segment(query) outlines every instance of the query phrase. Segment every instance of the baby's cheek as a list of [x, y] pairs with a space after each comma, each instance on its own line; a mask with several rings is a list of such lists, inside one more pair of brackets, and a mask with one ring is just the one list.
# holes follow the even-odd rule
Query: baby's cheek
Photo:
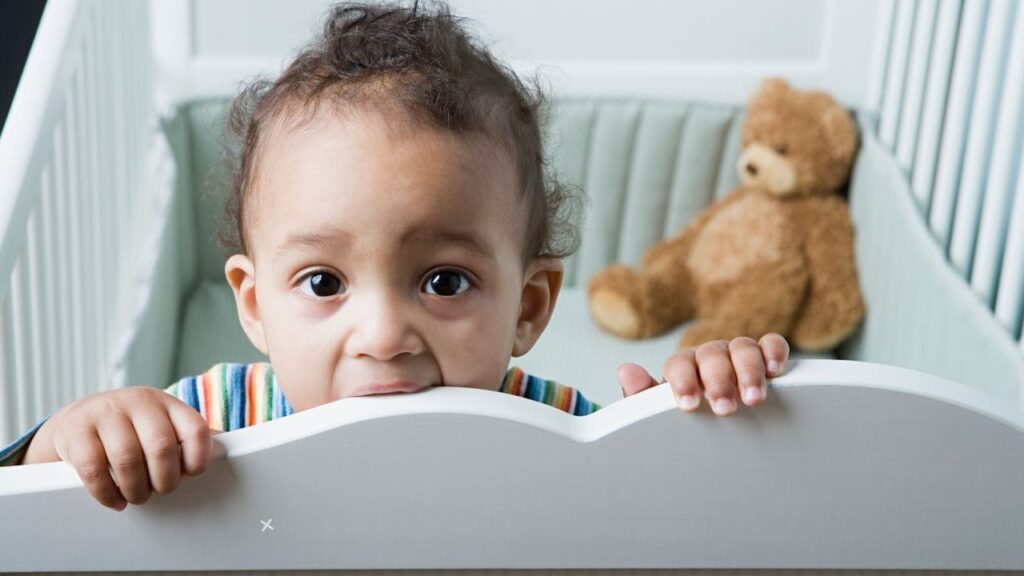
[[439, 359], [446, 385], [468, 387], [495, 390], [499, 388], [510, 358], [511, 342], [496, 322], [492, 321], [486, 322], [465, 322], [449, 330], [443, 347], [445, 358]]

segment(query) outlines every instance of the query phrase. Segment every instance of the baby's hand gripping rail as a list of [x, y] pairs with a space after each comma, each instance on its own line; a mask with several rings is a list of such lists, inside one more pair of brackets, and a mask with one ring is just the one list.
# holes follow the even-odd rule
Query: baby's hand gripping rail
[[86, 492], [73, 468], [63, 462], [0, 469], [0, 539], [4, 544], [0, 569], [12, 571], [483, 568], [617, 568], [1024, 569], [1024, 415], [964, 386], [922, 373], [883, 365], [831, 360], [793, 360], [788, 374], [773, 381], [765, 404], [727, 417], [678, 411], [667, 383], [615, 403], [590, 416], [578, 418], [524, 398], [471, 389], [437, 388], [415, 394], [342, 400], [278, 420], [214, 437], [214, 458], [202, 476], [185, 478], [176, 491], [118, 513], [101, 506]]

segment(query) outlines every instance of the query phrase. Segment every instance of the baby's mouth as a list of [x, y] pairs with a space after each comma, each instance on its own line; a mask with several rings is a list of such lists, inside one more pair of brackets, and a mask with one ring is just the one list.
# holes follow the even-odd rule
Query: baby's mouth
[[374, 395], [396, 393], [411, 393], [420, 391], [437, 385], [435, 384], [422, 385], [406, 380], [394, 380], [385, 382], [372, 384], [358, 388], [352, 395], [357, 396]]

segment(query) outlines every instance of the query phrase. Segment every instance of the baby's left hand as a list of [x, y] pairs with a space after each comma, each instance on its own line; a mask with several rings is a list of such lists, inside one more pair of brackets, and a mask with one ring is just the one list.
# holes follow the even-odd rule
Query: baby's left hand
[[[737, 412], [737, 387], [746, 405], [755, 406], [763, 402], [767, 391], [766, 378], [781, 375], [789, 354], [789, 346], [785, 338], [774, 332], [763, 336], [759, 342], [749, 337], [734, 338], [731, 342], [720, 340], [707, 342], [697, 347], [684, 348], [671, 356], [664, 364], [663, 372], [681, 409], [691, 412], [699, 408], [701, 387], [715, 414], [722, 417]], [[641, 366], [631, 363], [619, 366], [618, 377], [624, 396], [629, 396], [660, 384]]]

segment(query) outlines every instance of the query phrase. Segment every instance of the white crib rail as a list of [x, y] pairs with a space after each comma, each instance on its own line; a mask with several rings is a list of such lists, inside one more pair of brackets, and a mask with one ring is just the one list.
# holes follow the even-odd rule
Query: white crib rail
[[76, 398], [114, 386], [112, 360], [135, 296], [131, 280], [140, 252], [138, 238], [147, 228], [151, 197], [144, 183], [155, 125], [150, 88], [147, 3], [131, 0], [49, 0], [44, 11], [0, 141], [0, 373], [0, 444], [7, 443], [47, 414]]
[[888, 3], [882, 12], [882, 20], [890, 25], [890, 34], [883, 39], [883, 63], [875, 80], [881, 102], [878, 130], [880, 141], [889, 148], [910, 180], [918, 207], [948, 259], [1011, 336], [1024, 348], [1024, 168], [1024, 35], [1024, 7], [1019, 0], [908, 0]]
[[214, 458], [202, 476], [184, 479], [175, 491], [116, 513], [95, 502], [66, 462], [0, 469], [0, 540], [5, 546], [0, 568], [13, 571], [408, 569], [652, 568], [982, 570], [1024, 570], [1024, 486], [1024, 415], [969, 387], [919, 372], [876, 364], [829, 360], [794, 360], [788, 373], [774, 380], [764, 405], [726, 417], [678, 411], [667, 383], [621, 400], [588, 417], [575, 417], [524, 398], [473, 389], [437, 388], [416, 394], [344, 399], [264, 424], [214, 437]]

